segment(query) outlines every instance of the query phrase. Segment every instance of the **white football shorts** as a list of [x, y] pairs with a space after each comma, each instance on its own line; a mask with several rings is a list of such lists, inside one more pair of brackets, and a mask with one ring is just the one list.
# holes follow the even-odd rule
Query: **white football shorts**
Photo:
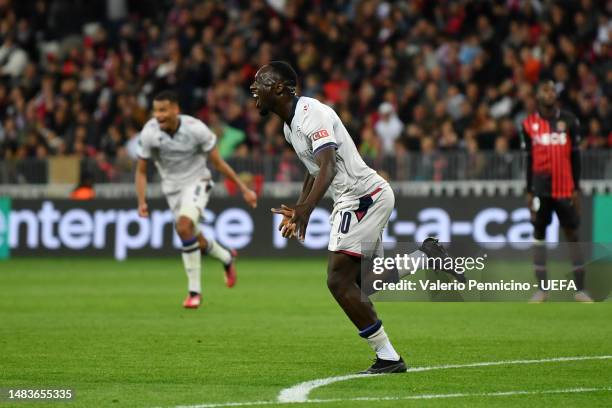
[[209, 199], [209, 194], [213, 184], [210, 180], [202, 179], [188, 185], [174, 193], [166, 195], [167, 202], [177, 221], [180, 216], [185, 216], [191, 219], [196, 226], [202, 218]]
[[386, 184], [373, 190], [368, 194], [354, 201], [340, 203], [336, 205], [330, 217], [331, 229], [328, 250], [334, 252], [339, 252], [354, 256], [383, 257], [382, 233], [388, 222], [395, 205], [395, 199], [394, 194], [390, 186]]

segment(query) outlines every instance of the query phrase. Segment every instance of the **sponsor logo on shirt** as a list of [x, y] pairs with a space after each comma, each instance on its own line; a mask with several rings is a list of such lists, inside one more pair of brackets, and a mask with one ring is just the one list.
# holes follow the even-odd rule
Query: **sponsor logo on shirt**
[[554, 132], [552, 133], [546, 133], [539, 135], [535, 135], [533, 139], [535, 144], [537, 144], [546, 146], [551, 145], [565, 145], [567, 142], [567, 135], [565, 132], [561, 133]]
[[313, 133], [312, 138], [313, 141], [317, 141], [318, 140], [329, 136], [329, 134], [327, 130], [323, 129]]

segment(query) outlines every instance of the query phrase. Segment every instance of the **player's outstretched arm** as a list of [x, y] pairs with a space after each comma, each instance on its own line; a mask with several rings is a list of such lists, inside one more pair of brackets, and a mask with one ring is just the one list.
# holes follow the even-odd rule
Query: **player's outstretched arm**
[[315, 178], [309, 194], [303, 202], [295, 206], [294, 214], [290, 221], [296, 225], [296, 231], [299, 239], [303, 241], [305, 237], [306, 230], [310, 215], [316, 206], [323, 197], [328, 189], [337, 173], [336, 162], [336, 152], [334, 147], [330, 146], [319, 151], [316, 155], [316, 160], [319, 167], [319, 173]]
[[209, 153], [209, 159], [215, 168], [226, 177], [236, 183], [240, 190], [246, 203], [253, 208], [257, 208], [257, 197], [256, 193], [245, 185], [235, 172], [220, 155], [218, 150], [215, 146]]
[[306, 175], [303, 184], [302, 190], [297, 202], [296, 201], [296, 205], [298, 205], [305, 201], [312, 189], [314, 182], [315, 179], [310, 173], [306, 172]]
[[139, 159], [137, 163], [135, 177], [135, 183], [138, 201], [138, 214], [142, 217], [148, 217], [149, 213], [148, 208], [146, 201], [147, 174], [147, 168], [148, 162], [144, 159]]
[[[281, 208], [273, 208], [270, 210], [274, 213], [284, 215], [278, 228], [284, 238], [289, 238], [296, 237], [296, 227], [295, 223], [291, 223], [291, 220], [294, 214], [294, 210], [282, 203]], [[297, 206], [306, 200], [313, 186], [315, 178], [307, 172], [306, 173], [301, 193], [295, 205]]]

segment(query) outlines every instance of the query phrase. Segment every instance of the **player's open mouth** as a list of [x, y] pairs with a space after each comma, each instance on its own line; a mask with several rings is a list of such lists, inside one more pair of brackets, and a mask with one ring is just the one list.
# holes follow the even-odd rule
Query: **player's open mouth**
[[260, 107], [260, 103], [258, 95], [256, 92], [252, 92], [252, 95], [256, 102], [256, 108], [259, 108]]

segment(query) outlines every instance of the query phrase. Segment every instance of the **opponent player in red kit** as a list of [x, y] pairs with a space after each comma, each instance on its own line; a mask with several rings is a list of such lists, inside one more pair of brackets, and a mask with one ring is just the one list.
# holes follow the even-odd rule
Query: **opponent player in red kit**
[[573, 264], [574, 282], [576, 286], [575, 301], [593, 302], [584, 289], [585, 271], [582, 256], [578, 247], [579, 205], [580, 154], [579, 147], [580, 137], [578, 120], [572, 113], [558, 108], [556, 91], [553, 81], [547, 80], [540, 83], [537, 92], [538, 107], [536, 112], [528, 116], [522, 123], [522, 145], [527, 153], [527, 195], [534, 231], [535, 246], [534, 255], [534, 266], [536, 277], [539, 282], [539, 289], [532, 297], [531, 302], [544, 302], [549, 295], [541, 283], [547, 279], [546, 262], [545, 232], [552, 219], [552, 212], [556, 212], [570, 247], [570, 254]]

